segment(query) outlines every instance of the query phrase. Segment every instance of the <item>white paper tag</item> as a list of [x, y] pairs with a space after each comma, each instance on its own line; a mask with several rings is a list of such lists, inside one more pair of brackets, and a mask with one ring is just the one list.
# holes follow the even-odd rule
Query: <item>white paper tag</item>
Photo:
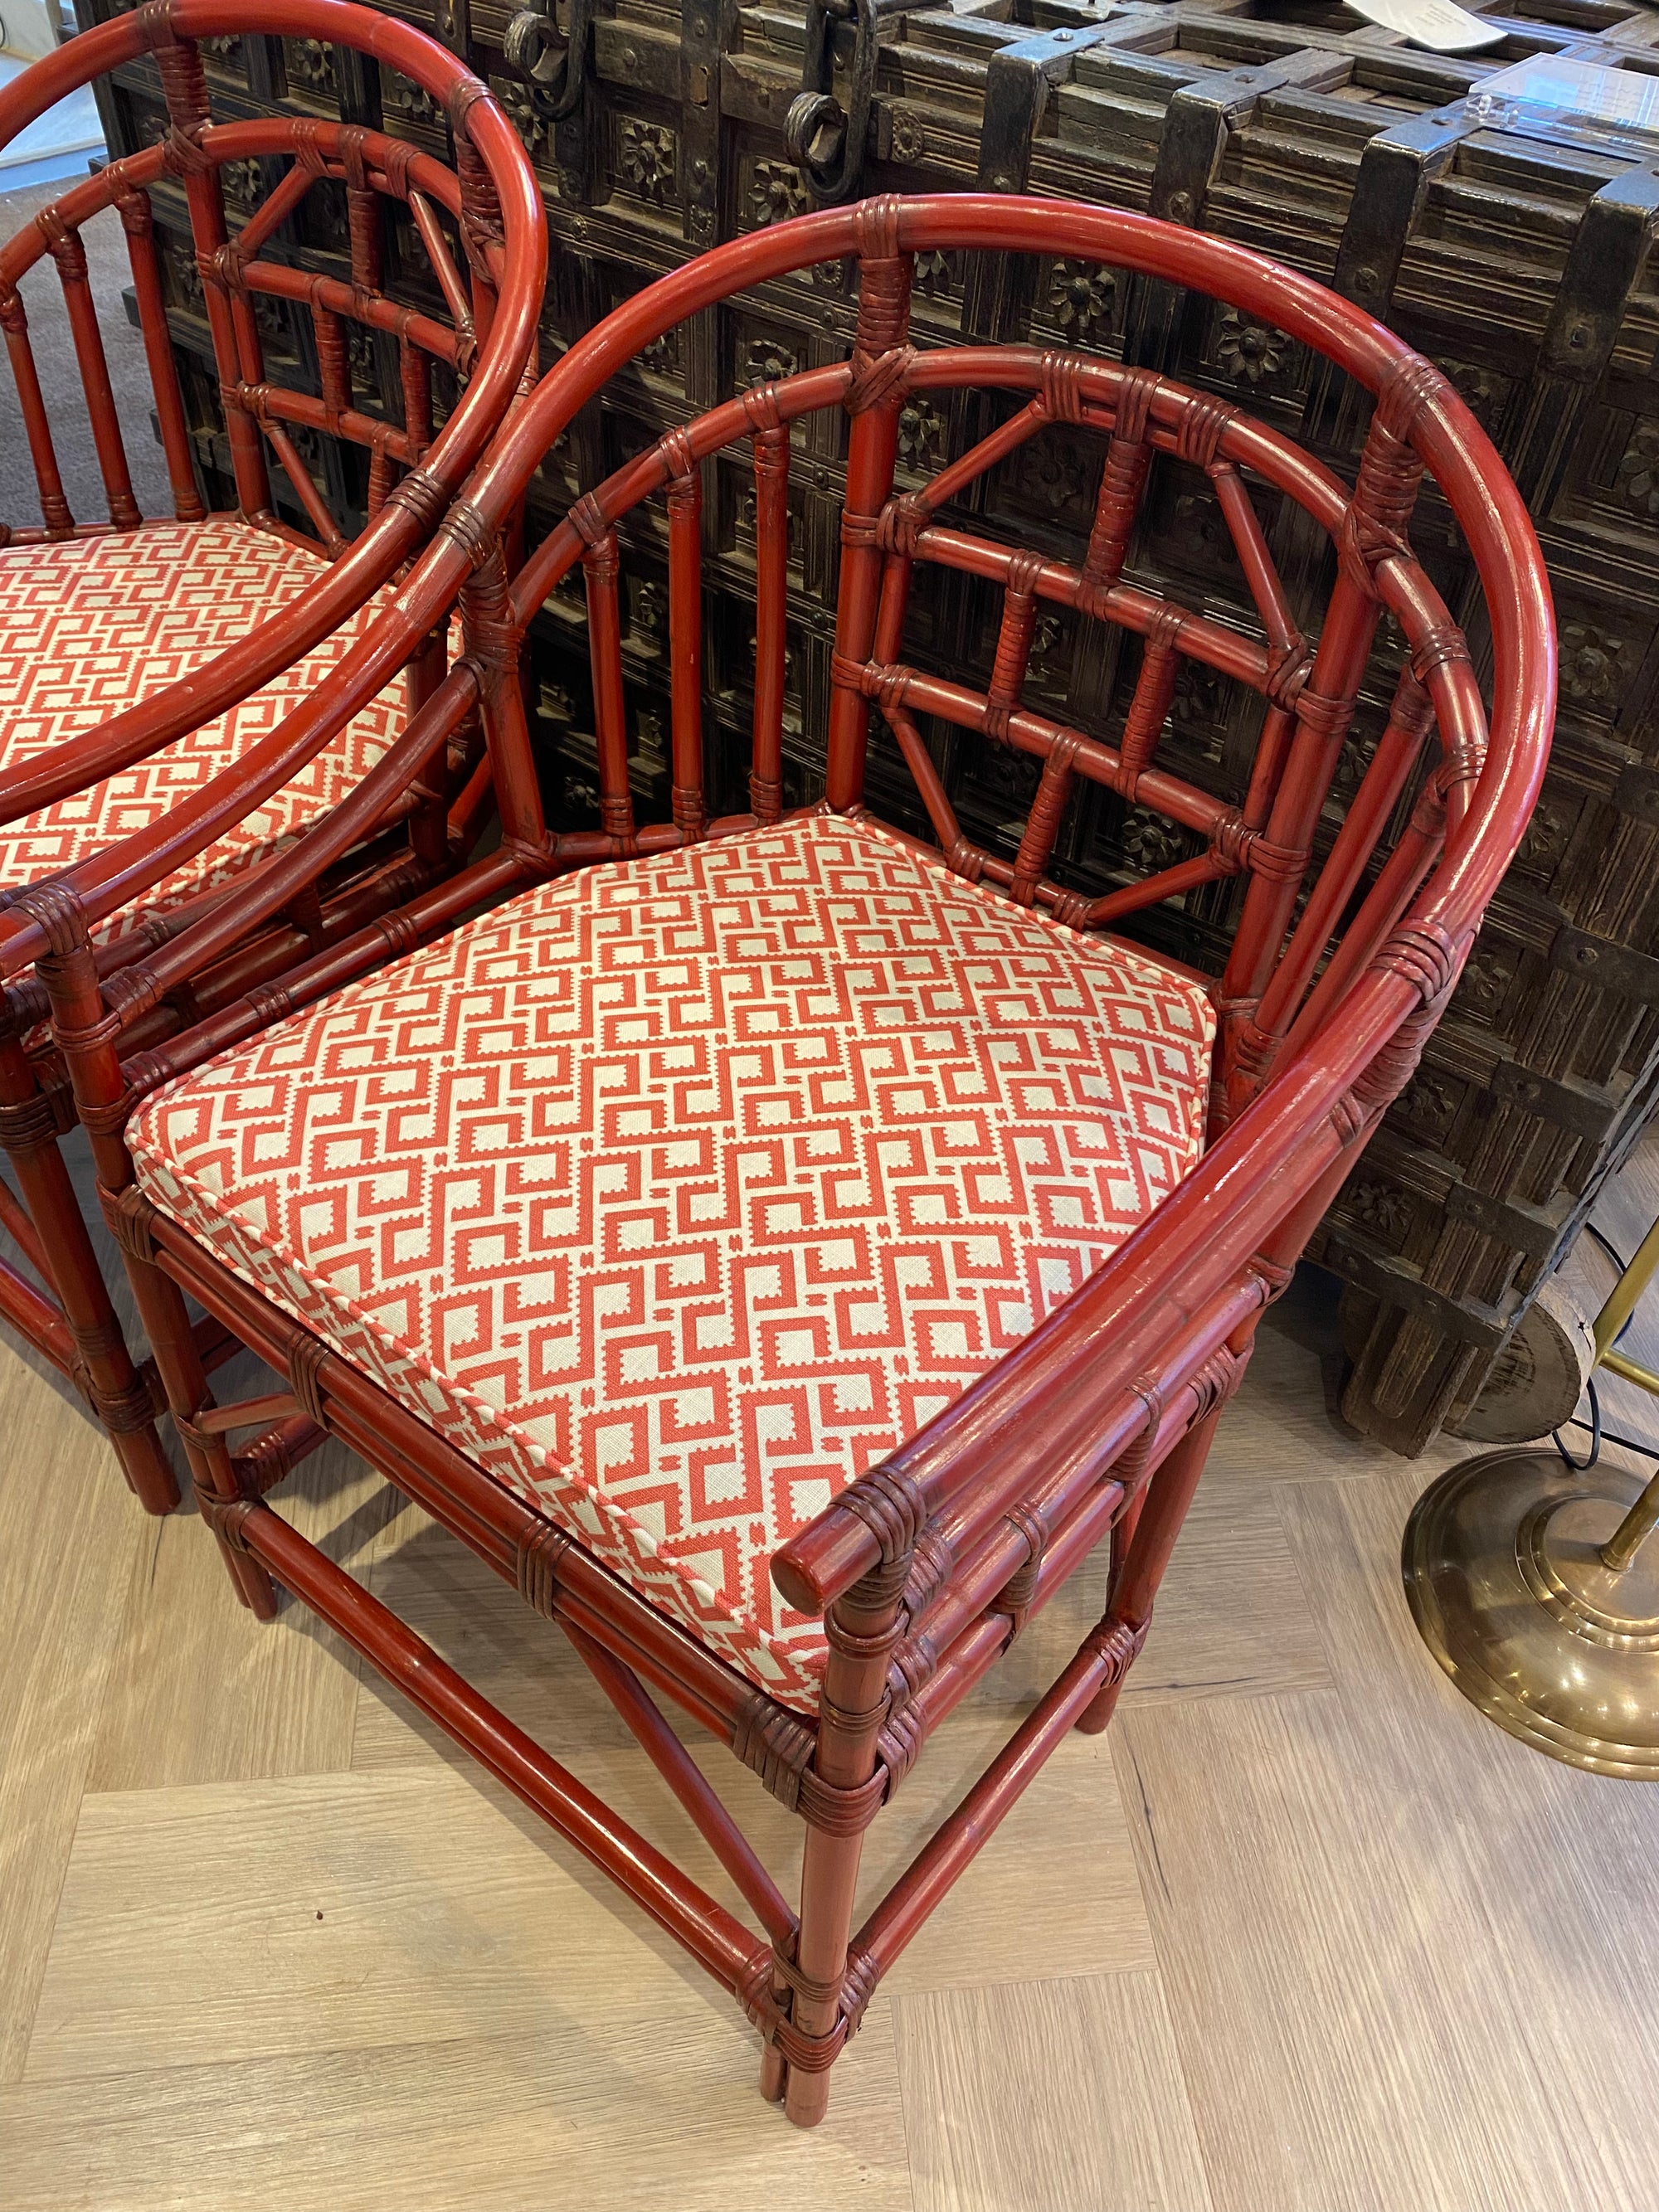
[[1437, 52], [1463, 52], [1497, 43], [1507, 34], [1504, 28], [1485, 21], [1455, 4], [1455, 0], [1346, 0], [1346, 3], [1371, 21], [1396, 32], [1417, 44]]

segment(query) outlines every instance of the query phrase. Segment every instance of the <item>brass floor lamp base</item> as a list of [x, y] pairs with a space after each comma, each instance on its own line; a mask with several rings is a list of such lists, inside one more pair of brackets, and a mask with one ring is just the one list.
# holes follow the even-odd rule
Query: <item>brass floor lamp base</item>
[[1605, 1465], [1575, 1474], [1552, 1449], [1532, 1446], [1481, 1455], [1455, 1466], [1419, 1499], [1406, 1529], [1401, 1563], [1407, 1595], [1422, 1638], [1462, 1693], [1506, 1731], [1559, 1760], [1609, 1776], [1659, 1779], [1659, 1545], [1645, 1545], [1626, 1571], [1614, 1575], [1601, 1564], [1598, 1551], [1644, 1490], [1639, 1480]]

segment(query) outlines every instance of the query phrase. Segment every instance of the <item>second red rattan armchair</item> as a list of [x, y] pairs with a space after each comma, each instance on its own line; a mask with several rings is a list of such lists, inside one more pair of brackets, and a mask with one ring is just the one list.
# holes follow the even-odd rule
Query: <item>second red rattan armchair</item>
[[[474, 478], [403, 599], [427, 623], [467, 588], [504, 837], [489, 859], [181, 1037], [136, 1051], [132, 1027], [231, 927], [214, 918], [103, 984], [76, 902], [0, 926], [8, 962], [34, 955], [208, 1517], [246, 1601], [268, 1615], [278, 1582], [316, 1610], [624, 1889], [735, 1995], [763, 2035], [764, 2089], [810, 2124], [872, 1990], [1069, 1729], [1106, 1725], [1256, 1323], [1437, 1018], [1532, 806], [1551, 729], [1554, 643], [1540, 558], [1522, 506], [1474, 420], [1438, 373], [1348, 305], [1245, 252], [1133, 216], [1015, 198], [872, 202], [775, 228], [714, 252], [642, 294], [571, 349]], [[752, 1926], [702, 1891], [281, 1518], [265, 1495], [291, 1454], [325, 1431], [348, 1440], [559, 1626], [690, 1814], [749, 1905]], [[1328, 356], [1376, 398], [1352, 486], [1259, 421], [1148, 371], [1084, 355], [910, 343], [912, 257], [963, 250], [1089, 257], [1212, 292]], [[622, 465], [510, 574], [500, 537], [538, 458], [611, 375], [672, 325], [731, 293], [854, 256], [859, 318], [852, 356], [741, 393]], [[858, 1903], [861, 1837], [952, 1710], [1101, 1541], [1112, 1547], [1106, 1614], [887, 1894]], [[809, 428], [819, 453], [845, 428], [846, 483], [824, 800], [791, 812], [782, 801], [791, 462]], [[750, 742], [735, 789], [713, 788], [705, 744], [701, 565], [704, 477], [730, 447], [753, 470], [757, 623]], [[586, 602], [600, 822], [550, 832], [527, 748], [517, 648], [535, 611], [579, 568]], [[673, 708], [671, 818], [641, 820], [630, 782], [618, 591], [624, 544], [666, 561]], [[1230, 536], [1257, 617], [1226, 623], [1138, 580], [1133, 540], [1147, 484], [1172, 466], [1199, 473]], [[976, 487], [1030, 440], [1103, 441], [1087, 546], [1074, 562], [998, 539], [975, 520]], [[1119, 726], [1060, 727], [1026, 694], [1034, 624], [1047, 607], [1127, 635], [1139, 664]], [[1237, 802], [1214, 797], [1158, 757], [1182, 661], [1217, 669], [1261, 696], [1255, 749]], [[1055, 872], [1063, 810], [1094, 793], [1154, 811], [1188, 833], [1188, 854], [1134, 884], [1085, 895]], [[661, 1695], [730, 1747], [805, 1823], [801, 1894], [787, 1900], [656, 1705]], [[1001, 614], [985, 683], [922, 678], [905, 660], [906, 611], [925, 567], [989, 582]], [[1491, 624], [1491, 727], [1467, 642], [1410, 548], [1407, 520], [1426, 466], [1479, 565]], [[1227, 878], [1242, 889], [1225, 971], [1200, 978], [1110, 934], [1126, 915]], [[1038, 765], [1028, 816], [1006, 846], [964, 835], [938, 766], [951, 743], [1006, 746]], [[919, 395], [990, 394], [976, 442], [915, 489], [895, 489], [900, 417]], [[1329, 536], [1334, 581], [1317, 622], [1294, 618], [1253, 495], [1273, 492]], [[188, 1291], [287, 1378], [278, 1395], [216, 1407], [184, 1313]], [[1328, 818], [1337, 757], [1386, 617], [1385, 721], [1340, 823]], [[873, 715], [889, 730], [932, 840], [879, 819], [866, 801]], [[244, 927], [352, 833], [339, 817], [240, 895]], [[439, 717], [347, 802], [370, 820], [443, 733]], [[375, 678], [367, 645], [348, 661], [347, 702]]]
[[[380, 688], [317, 750], [285, 750], [276, 728], [287, 709], [325, 684], [434, 527], [531, 369], [547, 252], [541, 206], [526, 156], [487, 89], [432, 40], [342, 0], [267, 6], [152, 0], [74, 40], [0, 93], [0, 145], [72, 87], [153, 57], [169, 121], [162, 139], [66, 191], [0, 249], [0, 315], [35, 484], [40, 521], [5, 517], [0, 534], [0, 905], [28, 915], [63, 882], [101, 891], [99, 962], [105, 974], [169, 939], [325, 816], [386, 752], [447, 669], [447, 623], [404, 634]], [[23, 1265], [0, 1262], [0, 1315], [77, 1380], [110, 1435], [131, 1485], [153, 1511], [178, 1501], [154, 1425], [159, 1389], [125, 1344], [57, 1146], [69, 1099], [33, 993], [14, 988], [0, 1014], [0, 1137], [17, 1190], [0, 1182], [0, 1223]], [[161, 1033], [348, 932], [453, 865], [447, 811], [477, 754], [459, 729], [454, 751], [262, 932], [151, 1018]], [[353, 45], [403, 71], [443, 106], [454, 136], [455, 170], [378, 131], [295, 118], [214, 122], [198, 39], [254, 29]], [[170, 518], [140, 513], [81, 233], [93, 221], [121, 226], [171, 493]], [[201, 446], [190, 429], [165, 293], [153, 200], [159, 191], [188, 222], [223, 431]], [[81, 388], [47, 398], [21, 284], [49, 259], [55, 265]], [[320, 277], [290, 266], [289, 225], [318, 192], [342, 195], [349, 268]], [[74, 436], [88, 419], [104, 495], [101, 516], [71, 512], [53, 425]], [[353, 382], [357, 343], [394, 349], [403, 373], [401, 421]], [[234, 510], [209, 511], [201, 458], [216, 441], [233, 483]], [[231, 169], [264, 195], [245, 221], [228, 227], [222, 178]], [[146, 824], [159, 826], [158, 866], [126, 872], [118, 848]], [[329, 505], [329, 485], [358, 501], [362, 527]], [[198, 834], [216, 806], [221, 834]]]

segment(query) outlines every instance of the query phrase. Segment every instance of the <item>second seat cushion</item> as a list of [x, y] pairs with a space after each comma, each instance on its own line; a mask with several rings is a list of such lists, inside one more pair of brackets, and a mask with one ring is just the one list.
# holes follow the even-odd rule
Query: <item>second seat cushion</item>
[[[276, 617], [323, 572], [319, 556], [230, 515], [212, 515], [201, 523], [155, 523], [134, 531], [0, 549], [0, 771], [40, 757], [207, 664]], [[231, 766], [319, 686], [367, 626], [372, 605], [246, 700], [151, 757], [40, 811], [0, 825], [0, 886], [18, 887], [58, 872], [148, 825]], [[404, 727], [406, 685], [398, 678], [294, 778], [198, 857], [147, 895], [143, 905], [164, 907], [252, 866], [346, 796]], [[130, 915], [116, 917], [107, 933], [118, 936]]]

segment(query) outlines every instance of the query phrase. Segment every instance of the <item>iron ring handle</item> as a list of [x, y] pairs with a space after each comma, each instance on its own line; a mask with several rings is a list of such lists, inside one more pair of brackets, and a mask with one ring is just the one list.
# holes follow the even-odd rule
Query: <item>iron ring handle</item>
[[554, 44], [555, 27], [550, 16], [534, 9], [524, 9], [509, 19], [503, 40], [504, 58], [527, 85], [538, 113], [547, 121], [562, 120], [574, 112], [582, 97], [592, 21], [592, 0], [572, 0], [569, 40], [562, 45]]
[[[848, 195], [858, 172], [850, 156], [854, 139], [848, 115], [834, 94], [825, 91], [802, 91], [794, 97], [786, 115], [784, 135], [787, 149], [799, 167], [813, 198], [820, 203], [833, 203]], [[826, 156], [814, 155], [814, 142], [826, 131], [834, 133], [832, 148]]]

